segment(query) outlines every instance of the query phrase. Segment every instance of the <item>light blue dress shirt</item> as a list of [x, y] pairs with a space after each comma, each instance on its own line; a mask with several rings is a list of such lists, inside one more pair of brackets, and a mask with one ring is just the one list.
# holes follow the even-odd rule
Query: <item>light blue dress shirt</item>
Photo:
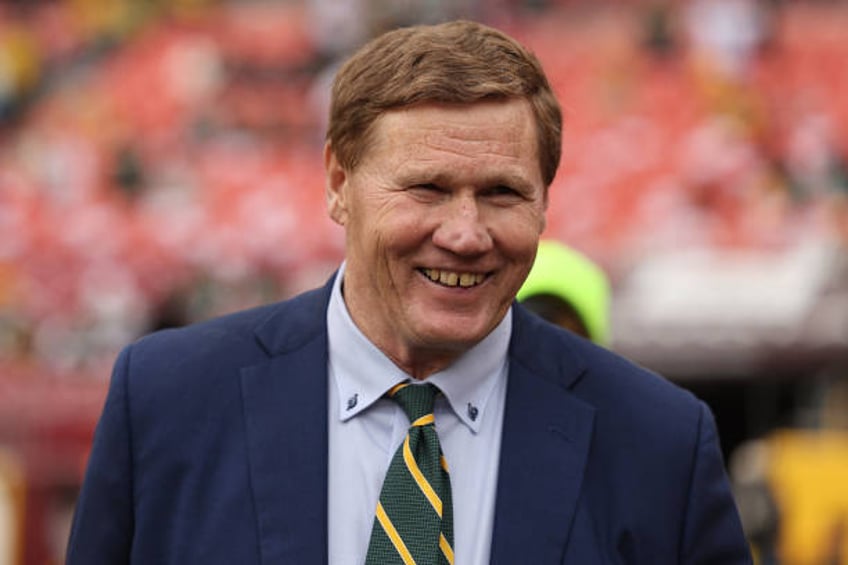
[[[395, 402], [381, 397], [389, 388], [410, 378], [364, 336], [350, 318], [341, 293], [344, 264], [334, 284], [327, 314], [329, 345], [328, 375], [329, 387], [328, 551], [330, 565], [363, 565], [366, 555], [377, 503], [385, 474], [395, 451], [405, 436], [409, 425], [406, 415]], [[484, 565], [489, 563], [507, 375], [507, 351], [511, 333], [511, 310], [490, 334], [446, 369], [430, 376], [427, 380], [442, 390], [434, 408], [435, 425], [450, 472], [453, 495], [455, 565]]]

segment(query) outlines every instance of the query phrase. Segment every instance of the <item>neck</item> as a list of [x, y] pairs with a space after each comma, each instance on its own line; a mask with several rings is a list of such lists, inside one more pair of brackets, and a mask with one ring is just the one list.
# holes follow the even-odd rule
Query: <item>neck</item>
[[462, 354], [457, 352], [440, 352], [434, 351], [420, 352], [406, 351], [401, 355], [395, 355], [391, 353], [384, 348], [377, 344], [383, 352], [396, 365], [407, 374], [417, 380], [424, 380], [433, 374], [447, 368]]

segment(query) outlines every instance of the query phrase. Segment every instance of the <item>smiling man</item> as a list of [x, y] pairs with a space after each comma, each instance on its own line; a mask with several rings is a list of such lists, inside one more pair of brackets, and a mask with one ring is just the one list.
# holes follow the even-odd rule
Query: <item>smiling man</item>
[[478, 23], [454, 22], [394, 30], [366, 44], [341, 68], [334, 82], [325, 156], [327, 212], [346, 232], [346, 259], [324, 287], [283, 302], [184, 328], [153, 334], [126, 348], [118, 358], [76, 513], [68, 551], [69, 565], [233, 563], [368, 565], [609, 563], [731, 565], [751, 562], [724, 472], [713, 420], [704, 404], [661, 378], [527, 312], [514, 299], [532, 265], [545, 221], [547, 193], [560, 159], [561, 109], [536, 58], [510, 37]]

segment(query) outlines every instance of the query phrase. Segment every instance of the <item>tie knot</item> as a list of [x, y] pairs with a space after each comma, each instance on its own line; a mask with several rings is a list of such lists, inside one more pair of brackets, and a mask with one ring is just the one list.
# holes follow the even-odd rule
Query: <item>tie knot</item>
[[418, 385], [414, 385], [407, 383], [403, 383], [390, 390], [388, 396], [394, 400], [403, 408], [412, 424], [414, 424], [423, 417], [433, 413], [434, 401], [436, 395], [439, 391], [436, 387], [428, 383]]

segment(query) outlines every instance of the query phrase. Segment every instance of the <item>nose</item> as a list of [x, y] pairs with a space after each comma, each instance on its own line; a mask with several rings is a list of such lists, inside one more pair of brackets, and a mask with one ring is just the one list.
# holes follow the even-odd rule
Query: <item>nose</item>
[[473, 195], [464, 195], [455, 197], [445, 204], [444, 215], [433, 235], [433, 242], [438, 246], [458, 255], [474, 255], [481, 254], [491, 249], [493, 243], [491, 235], [481, 217], [479, 205]]

